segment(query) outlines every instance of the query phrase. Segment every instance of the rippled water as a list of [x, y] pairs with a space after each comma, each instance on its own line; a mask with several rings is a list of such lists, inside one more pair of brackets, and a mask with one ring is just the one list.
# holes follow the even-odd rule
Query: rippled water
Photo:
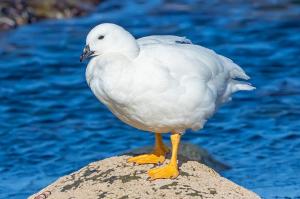
[[76, 170], [90, 162], [120, 153], [131, 148], [152, 144], [152, 135], [140, 132], [118, 121], [92, 94], [85, 81], [85, 64], [79, 64], [79, 55], [84, 44], [85, 36], [91, 27], [102, 22], [114, 22], [124, 26], [138, 37], [151, 34], [173, 34], [186, 36], [196, 43], [206, 46], [234, 60], [244, 68], [252, 78], [252, 82], [258, 89], [254, 92], [237, 93], [232, 101], [222, 108], [201, 132], [187, 133], [183, 139], [205, 147], [217, 158], [232, 166], [232, 169], [221, 174], [267, 198], [300, 198], [300, 59], [300, 6], [298, 1], [205, 1], [186, 0], [186, 3], [163, 1], [130, 1], [122, 2], [118, 1], [106, 1], [101, 4], [95, 13], [87, 17], [60, 21], [48, 21], [26, 26], [0, 34], [0, 174], [0, 198], [25, 198], [61, 176]]

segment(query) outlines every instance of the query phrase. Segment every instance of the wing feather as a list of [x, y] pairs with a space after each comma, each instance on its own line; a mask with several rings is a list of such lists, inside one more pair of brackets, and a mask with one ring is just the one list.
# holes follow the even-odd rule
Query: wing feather
[[153, 35], [151, 36], [143, 37], [137, 40], [139, 45], [142, 46], [146, 45], [159, 44], [192, 44], [192, 42], [188, 39], [184, 37], [175, 36], [169, 35]]

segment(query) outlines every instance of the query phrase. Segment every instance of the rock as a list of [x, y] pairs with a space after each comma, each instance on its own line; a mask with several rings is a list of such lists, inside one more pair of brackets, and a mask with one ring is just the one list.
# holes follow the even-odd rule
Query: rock
[[66, 176], [59, 178], [58, 180], [37, 193], [29, 197], [29, 199], [71, 199], [85, 199], [108, 198], [117, 198], [121, 199], [130, 198], [141, 198], [145, 199], [162, 198], [212, 198], [216, 199], [220, 198], [241, 199], [257, 199], [261, 197], [252, 192], [222, 177], [212, 169], [196, 161], [191, 161], [184, 159], [179, 159], [180, 175], [175, 179], [148, 181], [147, 171], [153, 167], [153, 165], [135, 165], [125, 162], [130, 156], [123, 155], [109, 158], [89, 164], [78, 171]]
[[[201, 163], [206, 165], [207, 166], [212, 168], [218, 172], [224, 171], [229, 169], [231, 168], [230, 166], [215, 159], [208, 153], [208, 151], [193, 144], [189, 143], [181, 143], [180, 145], [180, 149], [178, 154], [182, 160], [184, 159], [189, 160], [193, 160]], [[133, 156], [141, 154], [148, 153], [152, 150], [153, 146], [147, 146], [145, 147], [141, 147], [130, 151], [124, 154], [125, 155], [129, 155]], [[171, 156], [167, 156], [168, 159]]]
[[20, 25], [30, 23], [44, 19], [52, 19], [69, 18], [75, 16], [81, 16], [93, 10], [96, 7], [94, 6], [99, 4], [100, 0], [49, 0], [45, 1], [41, 0], [0, 0], [0, 30], [2, 30], [16, 27]]

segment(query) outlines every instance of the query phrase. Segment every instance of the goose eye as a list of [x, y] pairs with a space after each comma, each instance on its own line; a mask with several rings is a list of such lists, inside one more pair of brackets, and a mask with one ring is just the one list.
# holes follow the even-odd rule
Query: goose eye
[[102, 40], [104, 37], [105, 36], [101, 35], [97, 38], [100, 40]]

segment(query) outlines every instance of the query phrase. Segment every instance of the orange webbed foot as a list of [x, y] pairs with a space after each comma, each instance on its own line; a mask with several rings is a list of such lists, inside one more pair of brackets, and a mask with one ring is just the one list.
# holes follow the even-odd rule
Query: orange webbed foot
[[167, 165], [159, 168], [155, 168], [148, 171], [148, 174], [150, 178], [150, 180], [163, 179], [172, 179], [176, 178], [179, 174], [179, 172], [177, 166], [178, 165], [169, 164]]
[[166, 153], [170, 150], [165, 146], [160, 148], [155, 149], [152, 153], [148, 154], [139, 155], [128, 159], [127, 162], [129, 162], [139, 164], [156, 164], [163, 163], [165, 160]]

